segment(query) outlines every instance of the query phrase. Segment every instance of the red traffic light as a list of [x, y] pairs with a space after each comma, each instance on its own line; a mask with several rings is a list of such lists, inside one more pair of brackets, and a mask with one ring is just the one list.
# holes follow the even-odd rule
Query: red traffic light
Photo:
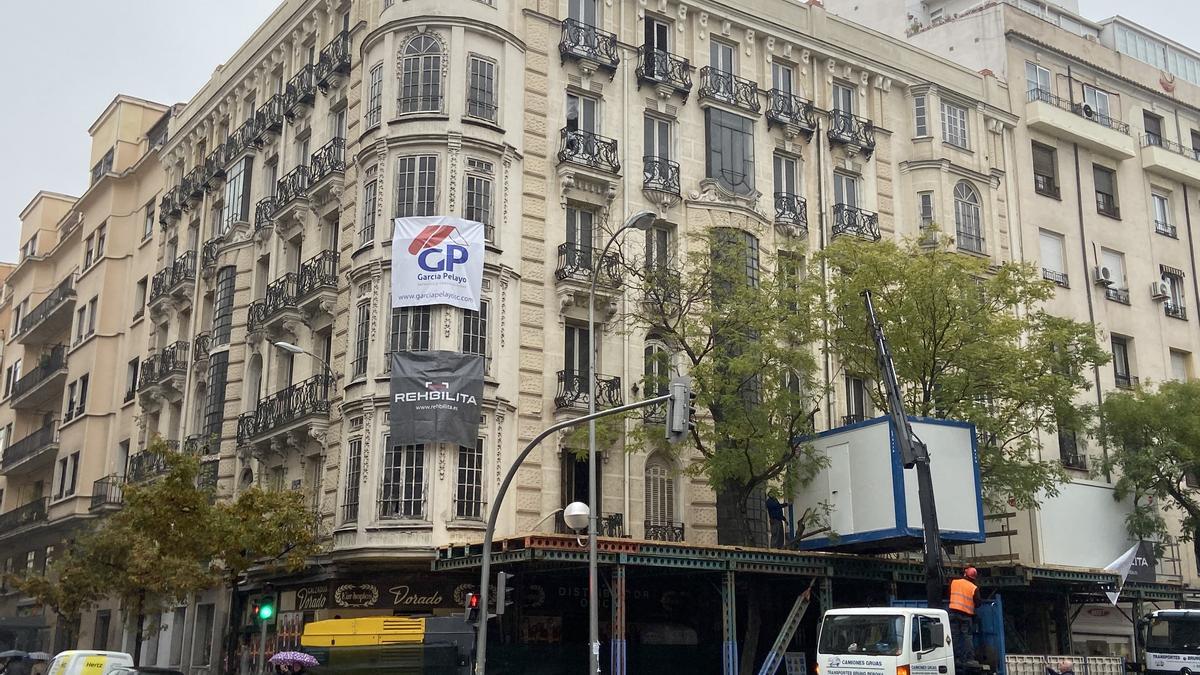
[[479, 595], [474, 593], [468, 594], [468, 606], [472, 609], [478, 608], [479, 602]]

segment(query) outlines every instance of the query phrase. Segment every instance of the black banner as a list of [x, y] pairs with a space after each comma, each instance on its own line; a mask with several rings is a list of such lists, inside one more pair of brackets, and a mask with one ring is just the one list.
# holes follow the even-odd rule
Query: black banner
[[393, 446], [427, 443], [450, 443], [463, 446], [474, 446], [478, 435], [485, 363], [484, 356], [443, 351], [393, 352], [391, 356], [390, 442]]
[[312, 611], [328, 609], [388, 609], [404, 611], [426, 611], [437, 608], [462, 608], [467, 594], [477, 590], [477, 583], [465, 580], [427, 575], [414, 575], [408, 578], [378, 581], [335, 580], [330, 582], [301, 587], [296, 590], [296, 611]]

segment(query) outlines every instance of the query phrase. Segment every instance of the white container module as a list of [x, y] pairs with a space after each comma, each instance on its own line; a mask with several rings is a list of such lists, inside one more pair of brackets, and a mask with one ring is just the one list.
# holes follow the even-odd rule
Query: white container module
[[[866, 552], [894, 552], [918, 547], [923, 535], [915, 469], [904, 469], [894, 435], [885, 416], [821, 433], [810, 441], [819, 454], [827, 456], [830, 463], [807, 485], [799, 488], [793, 498], [794, 512], [799, 514], [806, 508], [828, 504], [829, 533], [799, 541], [800, 549]], [[928, 446], [941, 538], [948, 543], [977, 543], [985, 540], [976, 431], [972, 423], [911, 417], [913, 432]]]

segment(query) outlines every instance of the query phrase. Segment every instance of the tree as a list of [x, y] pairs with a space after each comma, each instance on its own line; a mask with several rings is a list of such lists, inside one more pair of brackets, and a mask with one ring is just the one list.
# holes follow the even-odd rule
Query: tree
[[[700, 457], [686, 470], [704, 476], [717, 495], [718, 540], [721, 544], [766, 546], [767, 533], [762, 508], [767, 484], [808, 480], [823, 463], [801, 439], [812, 432], [818, 394], [815, 384], [816, 361], [810, 346], [818, 335], [809, 313], [797, 311], [801, 300], [799, 250], [791, 248], [761, 258], [756, 232], [730, 228], [715, 228], [709, 232], [692, 236], [693, 248], [676, 258], [622, 259], [623, 279], [631, 298], [620, 317], [626, 329], [634, 329], [667, 346], [673, 371], [692, 377], [699, 420], [688, 447]], [[632, 446], [663, 446], [661, 426], [646, 427]], [[647, 396], [663, 391], [665, 375], [644, 381]]]
[[[847, 374], [877, 375], [875, 347], [868, 331], [861, 291], [868, 289], [875, 293], [877, 314], [889, 339], [908, 414], [934, 418], [966, 420], [977, 426], [984, 499], [991, 507], [1007, 503], [1019, 508], [1035, 507], [1040, 496], [1054, 496], [1065, 477], [1059, 464], [1039, 458], [1038, 431], [1083, 430], [1095, 409], [1077, 402], [1078, 395], [1090, 388], [1089, 370], [1108, 360], [1091, 324], [1049, 315], [1041, 307], [1054, 291], [1033, 266], [1011, 263], [993, 266], [985, 259], [908, 242], [902, 245], [887, 241], [869, 242], [843, 237], [815, 256], [808, 278], [808, 293], [816, 313], [826, 327], [825, 348]], [[884, 408], [885, 397], [879, 382], [869, 391], [876, 408]]]
[[1132, 498], [1134, 509], [1126, 518], [1127, 529], [1134, 537], [1167, 542], [1173, 539], [1163, 514], [1174, 512], [1181, 513], [1179, 540], [1191, 542], [1200, 560], [1200, 502], [1184, 482], [1189, 478], [1200, 474], [1200, 380], [1162, 382], [1155, 390], [1142, 387], [1132, 392], [1115, 392], [1107, 396], [1101, 407], [1102, 433], [1110, 451], [1102, 467], [1105, 472], [1116, 472], [1118, 476], [1114, 496], [1118, 499]]

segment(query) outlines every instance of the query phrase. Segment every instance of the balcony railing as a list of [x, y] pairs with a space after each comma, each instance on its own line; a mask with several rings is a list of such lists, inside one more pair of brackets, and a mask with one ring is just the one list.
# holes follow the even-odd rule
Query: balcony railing
[[268, 133], [277, 133], [281, 130], [284, 119], [284, 110], [285, 96], [281, 94], [275, 94], [266, 100], [258, 109], [255, 114], [255, 129], [259, 138]]
[[873, 122], [844, 111], [834, 110], [829, 112], [830, 126], [828, 137], [831, 142], [858, 145], [868, 156], [872, 153], [876, 144]]
[[256, 300], [251, 302], [247, 309], [247, 328], [248, 332], [253, 333], [260, 331], [265, 327], [265, 323], [267, 318], [266, 305], [263, 300]]
[[111, 474], [93, 482], [90, 509], [94, 510], [110, 506], [118, 506], [123, 503], [123, 490], [126, 477], [122, 474]]
[[76, 298], [76, 292], [73, 284], [74, 276], [68, 276], [61, 282], [41, 301], [26, 315], [22, 318], [18, 327], [16, 336], [19, 337], [27, 333], [68, 302]]
[[194, 434], [185, 438], [182, 446], [184, 454], [195, 457], [199, 457], [207, 455], [216, 454], [219, 449], [219, 438], [214, 434]]
[[151, 280], [151, 288], [148, 301], [152, 303], [166, 294], [171, 286], [172, 267], [166, 267], [155, 273]]
[[1096, 194], [1096, 207], [1098, 213], [1114, 218], [1120, 218], [1120, 213], [1118, 205], [1116, 203], [1115, 196], [1110, 194], [1098, 192]]
[[758, 114], [761, 110], [761, 104], [758, 98], [757, 83], [711, 67], [705, 66], [699, 70], [700, 78], [699, 95], [701, 99], [710, 99], [724, 103]]
[[0, 467], [7, 471], [20, 462], [44, 450], [54, 446], [58, 444], [57, 422], [51, 422], [21, 439], [11, 444], [3, 450], [3, 458]]
[[179, 199], [179, 187], [173, 187], [164, 192], [159, 204], [159, 223], [164, 228], [177, 216], [181, 213], [182, 209], [181, 203]]
[[[613, 538], [623, 538], [627, 536], [624, 525], [624, 514], [618, 513], [601, 513], [597, 520], [597, 536]], [[577, 534], [568, 527], [560, 512], [555, 519], [555, 532], [559, 534]]]
[[643, 160], [643, 189], [679, 197], [681, 193], [680, 178], [680, 167], [678, 163], [668, 159], [652, 156], [645, 156]]
[[1155, 231], [1159, 234], [1173, 238], [1178, 238], [1177, 227], [1171, 223], [1158, 220], [1155, 220]]
[[177, 375], [182, 376], [186, 375], [189, 362], [189, 352], [190, 344], [186, 341], [177, 341], [162, 348], [158, 355], [157, 362], [157, 377], [161, 381]]
[[1069, 279], [1067, 273], [1057, 271], [1047, 268], [1042, 268], [1042, 275], [1044, 279], [1051, 281], [1064, 288], [1069, 288]]
[[681, 542], [685, 541], [685, 527], [683, 522], [654, 522], [647, 520], [644, 523], [644, 535], [645, 539], [654, 541]]
[[233, 132], [227, 138], [225, 144], [227, 162], [231, 162], [239, 158], [244, 151], [255, 147], [258, 134], [258, 123], [253, 117], [244, 122]]
[[197, 200], [203, 197], [207, 180], [205, 165], [202, 164], [195, 167], [185, 176], [183, 185], [187, 186], [186, 196], [192, 200]]
[[1110, 286], [1110, 287], [1105, 288], [1105, 297], [1109, 300], [1127, 305], [1131, 304], [1129, 289], [1122, 289]]
[[200, 463], [196, 481], [197, 488], [201, 490], [215, 491], [217, 487], [219, 471], [220, 459], [210, 459]]
[[1138, 386], [1139, 382], [1138, 377], [1129, 374], [1115, 373], [1115, 383], [1117, 387], [1125, 389], [1130, 389]]
[[859, 237], [871, 241], [877, 241], [882, 238], [878, 226], [878, 214], [853, 206], [845, 204], [834, 204], [834, 219], [832, 227], [832, 236], [849, 235]]
[[202, 269], [208, 269], [216, 266], [220, 246], [223, 240], [222, 237], [214, 237], [203, 244], [201, 250], [200, 260]]
[[560, 133], [560, 147], [558, 155], [559, 162], [569, 162], [586, 166], [603, 171], [619, 173], [621, 168], [617, 152], [617, 141], [586, 130], [563, 128]]
[[639, 87], [642, 82], [669, 86], [682, 95], [685, 103], [693, 85], [691, 74], [692, 68], [687, 59], [676, 56], [666, 51], [643, 46], [638, 49], [638, 64], [635, 72], [639, 82]]
[[775, 214], [775, 224], [781, 226], [794, 227], [806, 230], [808, 225], [807, 217], [806, 200], [801, 196], [786, 192], [776, 192], [774, 196]]
[[311, 415], [327, 415], [330, 409], [330, 396], [332, 385], [332, 377], [323, 374], [314, 376], [277, 392], [259, 401], [255, 410], [239, 418], [238, 433], [238, 442], [242, 443], [284, 427]]
[[157, 355], [151, 355], [141, 361], [139, 369], [138, 383], [137, 385], [138, 391], [144, 391], [157, 384], [158, 376], [158, 359]]
[[321, 50], [315, 73], [317, 86], [323, 91], [333, 84], [336, 75], [345, 75], [350, 72], [351, 56], [351, 50], [350, 39], [348, 31], [343, 31], [338, 34]]
[[956, 240], [957, 248], [964, 251], [981, 254], [985, 253], [984, 240], [982, 234], [978, 232], [971, 232], [960, 229], [956, 231]]
[[1087, 455], [1074, 450], [1073, 452], [1060, 452], [1060, 462], [1063, 467], [1076, 470], [1085, 471], [1088, 469]]
[[128, 480], [132, 483], [140, 482], [162, 474], [167, 470], [166, 455], [159, 453], [144, 450], [128, 458]]
[[195, 281], [197, 269], [197, 253], [193, 250], [189, 250], [182, 254], [173, 261], [171, 269], [171, 286], [173, 287], [183, 283], [191, 283]]
[[767, 117], [769, 123], [773, 122], [786, 125], [793, 125], [810, 134], [817, 129], [818, 123], [816, 109], [813, 103], [801, 97], [779, 89], [769, 90]]
[[1053, 176], [1040, 174], [1034, 174], [1035, 192], [1057, 199], [1061, 197], [1060, 193], [1060, 189]]
[[62, 345], [55, 345], [48, 353], [43, 355], [34, 369], [20, 378], [12, 385], [11, 398], [16, 399], [33, 390], [48, 380], [60, 371], [66, 369], [66, 347]]
[[292, 309], [296, 307], [298, 281], [298, 274], [293, 272], [287, 272], [266, 286], [264, 299], [266, 318], [270, 318], [280, 311], [287, 309]]
[[307, 191], [312, 181], [312, 173], [308, 165], [301, 165], [296, 167], [277, 182], [275, 208], [272, 212], [273, 214], [292, 201], [296, 199], [307, 195]]
[[[588, 374], [582, 371], [562, 370], [557, 373], [558, 388], [555, 399], [556, 409], [570, 408], [586, 409], [588, 405]], [[596, 409], [622, 405], [621, 377], [612, 376], [597, 374], [595, 379]]]
[[[584, 281], [590, 281], [593, 268], [593, 257], [595, 253], [592, 247], [569, 242], [558, 245], [558, 261], [554, 276], [559, 280], [574, 279]], [[621, 281], [620, 261], [617, 255], [609, 253], [601, 261], [599, 267], [600, 278], [598, 284], [604, 286], [618, 286]]]
[[194, 335], [193, 344], [192, 358], [194, 362], [199, 362], [208, 360], [211, 343], [211, 333], [206, 331]]
[[310, 105], [315, 98], [316, 89], [315, 76], [315, 68], [311, 63], [302, 67], [288, 82], [284, 96], [284, 115], [289, 119], [294, 118], [302, 106]]
[[1085, 103], [1072, 103], [1068, 100], [1060, 98], [1043, 89], [1036, 88], [1028, 91], [1028, 102], [1040, 101], [1068, 111], [1106, 127], [1127, 135], [1129, 134], [1129, 125], [1116, 119], [1098, 112]]
[[866, 417], [863, 413], [853, 413], [842, 416], [842, 426], [848, 426], [865, 421]]
[[563, 59], [570, 57], [590, 60], [611, 71], [615, 71], [620, 62], [617, 37], [613, 34], [570, 18], [563, 20], [559, 47], [560, 55]]
[[0, 535], [6, 535], [20, 528], [48, 520], [47, 516], [49, 497], [42, 497], [0, 515]]
[[1142, 136], [1141, 141], [1141, 147], [1155, 146], [1194, 160], [1200, 161], [1200, 150], [1187, 147], [1158, 135], [1152, 134], [1147, 134]]
[[319, 253], [301, 265], [296, 284], [296, 298], [303, 298], [320, 288], [328, 288], [336, 290], [338, 286], [338, 252], [333, 250], [326, 250]]
[[254, 228], [256, 232], [272, 224], [272, 217], [278, 206], [276, 198], [272, 195], [262, 199], [256, 204]]
[[1187, 320], [1186, 308], [1181, 304], [1169, 301], [1163, 304], [1164, 312], [1166, 316], [1182, 320]]
[[225, 145], [220, 144], [207, 156], [205, 164], [205, 185], [206, 189], [214, 189], [220, 186], [227, 174], [226, 169], [227, 158]]
[[345, 172], [345, 138], [335, 137], [311, 155], [310, 178], [310, 183], [314, 183], [336, 172]]

